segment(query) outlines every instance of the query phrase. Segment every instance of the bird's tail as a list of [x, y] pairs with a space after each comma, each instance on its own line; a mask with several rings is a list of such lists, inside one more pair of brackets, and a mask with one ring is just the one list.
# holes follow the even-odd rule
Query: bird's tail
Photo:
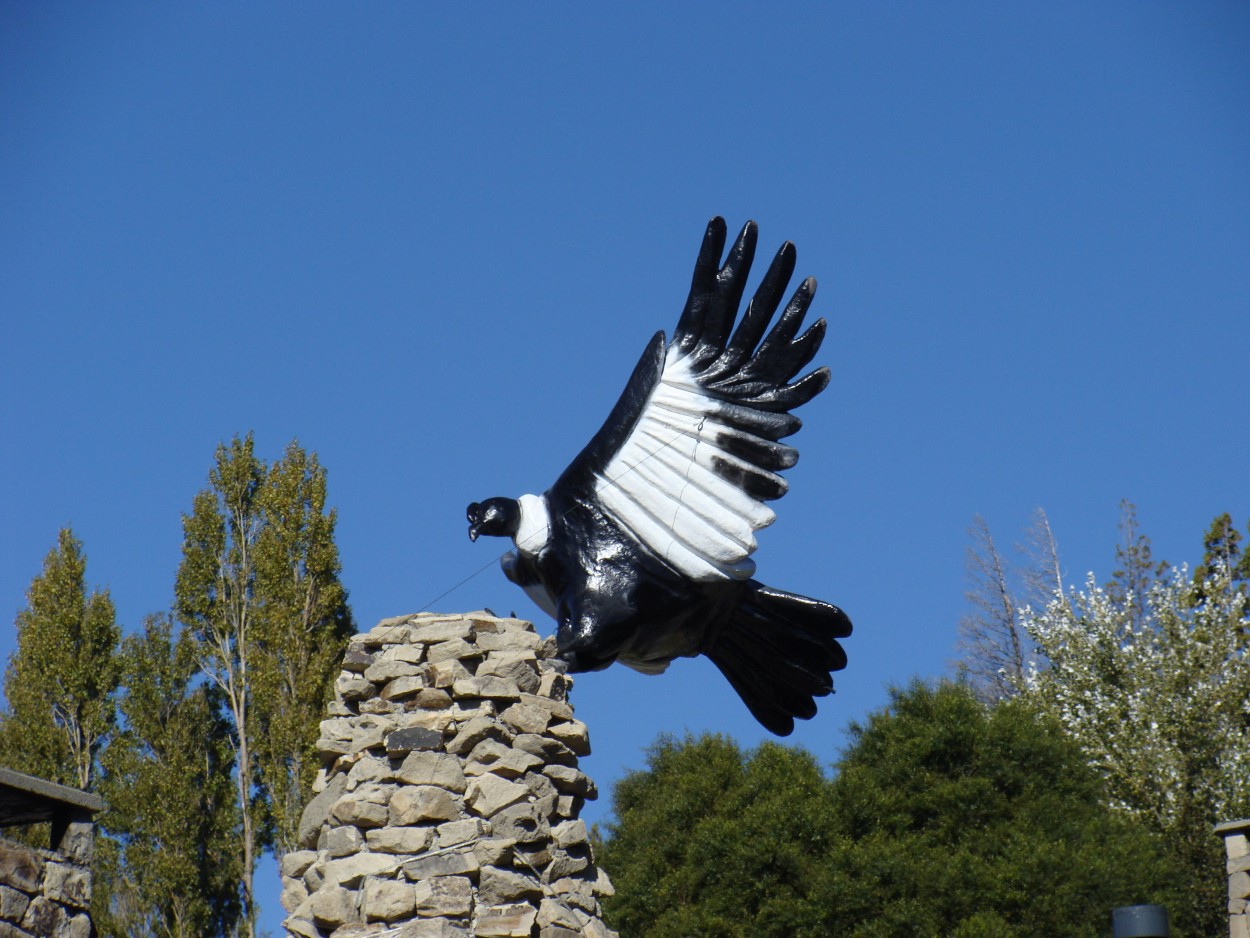
[[795, 718], [809, 719], [817, 713], [814, 698], [833, 693], [832, 671], [843, 669], [848, 659], [837, 639], [851, 635], [852, 623], [842, 610], [831, 604], [770, 588], [751, 579], [750, 589], [706, 653], [728, 680], [754, 716], [765, 728], [782, 737], [792, 733]]

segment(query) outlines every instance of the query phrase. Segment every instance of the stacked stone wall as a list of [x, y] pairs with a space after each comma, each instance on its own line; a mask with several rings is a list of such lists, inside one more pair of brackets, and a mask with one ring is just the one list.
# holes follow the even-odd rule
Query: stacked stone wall
[[1227, 861], [1229, 912], [1229, 933], [1232, 938], [1250, 938], [1250, 819], [1224, 823], [1217, 826], [1215, 831], [1224, 838]]
[[90, 822], [74, 822], [62, 840], [60, 851], [43, 850], [0, 838], [0, 938], [89, 938], [93, 933], [90, 917], [92, 828]]
[[572, 684], [550, 641], [542, 641], [529, 622], [477, 613], [462, 615], [418, 615], [388, 619], [350, 643], [318, 746], [325, 763], [300, 826], [301, 849], [285, 856], [281, 864], [287, 932], [306, 938], [354, 938], [358, 936], [522, 938], [615, 937], [600, 920], [599, 898], [612, 892], [609, 880], [594, 864], [584, 822], [578, 816], [584, 801], [597, 795], [593, 782], [578, 769], [578, 757], [590, 753], [587, 727], [575, 718], [568, 696]]

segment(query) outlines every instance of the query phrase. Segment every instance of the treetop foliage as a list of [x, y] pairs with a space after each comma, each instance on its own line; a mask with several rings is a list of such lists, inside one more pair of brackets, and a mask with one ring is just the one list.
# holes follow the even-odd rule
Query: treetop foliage
[[1057, 724], [1040, 716], [1023, 700], [987, 707], [964, 684], [917, 685], [893, 692], [889, 706], [852, 730], [852, 741], [829, 779], [806, 752], [770, 743], [748, 753], [722, 737], [662, 738], [649, 753], [646, 770], [629, 774], [614, 790], [614, 814], [598, 853], [618, 889], [606, 905], [610, 923], [625, 936], [673, 935], [1020, 936], [1038, 934], [1103, 935], [1112, 906], [1170, 899], [1170, 868], [1153, 838], [1104, 805], [1101, 781]]

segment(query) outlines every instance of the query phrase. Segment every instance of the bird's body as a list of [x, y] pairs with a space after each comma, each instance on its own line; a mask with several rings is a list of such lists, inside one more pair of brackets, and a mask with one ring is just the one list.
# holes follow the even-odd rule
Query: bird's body
[[760, 722], [782, 736], [792, 731], [794, 717], [809, 718], [816, 712], [813, 698], [832, 692], [830, 672], [846, 665], [838, 639], [850, 634], [850, 621], [836, 606], [769, 588], [753, 579], [755, 532], [776, 518], [763, 501], [781, 498], [787, 487], [779, 472], [793, 465], [799, 454], [778, 440], [797, 431], [801, 423], [788, 412], [817, 394], [828, 384], [828, 369], [818, 369], [790, 383], [816, 352], [824, 333], [823, 319], [795, 338], [815, 287], [810, 278], [801, 285], [776, 325], [764, 336], [794, 267], [793, 246], [783, 245], [741, 321], [731, 333], [755, 246], [755, 225], [748, 223], [719, 271], [725, 236], [724, 221], [714, 218], [704, 238], [689, 299], [670, 344], [660, 332], [652, 339], [606, 423], [546, 493], [513, 499], [496, 498], [469, 506], [470, 534], [512, 536], [516, 549], [503, 558], [504, 573], [556, 619], [558, 652], [573, 671], [597, 670], [618, 661], [645, 673], [661, 673], [674, 658], [706, 654], [722, 671]]

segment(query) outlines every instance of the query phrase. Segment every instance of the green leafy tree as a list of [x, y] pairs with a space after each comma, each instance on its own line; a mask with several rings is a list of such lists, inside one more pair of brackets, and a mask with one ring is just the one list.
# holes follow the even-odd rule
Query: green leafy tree
[[195, 497], [191, 514], [183, 517], [183, 557], [175, 582], [175, 606], [178, 617], [199, 642], [202, 669], [222, 695], [231, 729], [229, 740], [233, 753], [235, 796], [239, 816], [238, 861], [245, 934], [255, 935], [257, 910], [254, 892], [254, 875], [257, 859], [263, 847], [263, 800], [255, 757], [257, 727], [253, 712], [252, 666], [255, 649], [255, 548], [262, 521], [258, 495], [266, 471], [254, 452], [252, 436], [219, 446], [209, 478], [210, 486]]
[[1181, 867], [1187, 889], [1174, 918], [1187, 933], [1206, 934], [1222, 929], [1224, 874], [1221, 850], [1210, 830], [1213, 823], [1250, 813], [1250, 670], [1245, 634], [1250, 610], [1245, 592], [1237, 587], [1223, 557], [1208, 557], [1207, 574], [1196, 584], [1183, 567], [1167, 575], [1151, 574], [1154, 565], [1144, 538], [1136, 538], [1136, 550], [1107, 587], [1099, 587], [1091, 574], [1085, 589], [1058, 596], [1041, 611], [1028, 611], [1026, 626], [1049, 664], [1031, 675], [1031, 695], [1081, 745], [1091, 763], [1105, 777], [1110, 801], [1162, 834]]
[[81, 789], [93, 789], [97, 780], [99, 755], [115, 724], [115, 691], [120, 680], [116, 653], [120, 635], [112, 602], [107, 591], [85, 592], [86, 560], [81, 543], [67, 527], [58, 533], [57, 545], [47, 554], [41, 574], [34, 578], [27, 592], [27, 607], [16, 615], [17, 647], [11, 656], [5, 678], [7, 709], [0, 719], [0, 759], [13, 768]]
[[250, 434], [218, 448], [208, 487], [195, 497], [191, 514], [184, 517], [183, 559], [175, 585], [176, 615], [199, 641], [203, 669], [221, 694], [230, 728], [236, 798], [240, 819], [238, 848], [244, 927], [254, 935], [257, 911], [252, 885], [257, 857], [276, 840], [280, 850], [290, 846], [314, 768], [312, 753], [318, 722], [331, 688], [330, 679], [351, 628], [333, 537], [336, 515], [325, 511], [325, 471], [293, 442], [282, 460], [269, 468], [256, 455]]
[[102, 791], [111, 808], [103, 821], [116, 846], [107, 907], [96, 914], [97, 927], [103, 935], [150, 935], [177, 938], [232, 934], [239, 916], [237, 855], [234, 846], [239, 816], [231, 782], [228, 730], [215, 689], [199, 680], [199, 647], [187, 631], [176, 636], [168, 616], [152, 616], [146, 621], [143, 634], [126, 637], [121, 653], [125, 693], [120, 702], [125, 728], [112, 740], [105, 757]]
[[892, 691], [890, 706], [851, 728], [852, 739], [831, 788], [837, 828], [848, 847], [831, 862], [831, 893], [837, 896], [825, 933], [869, 938], [898, 935], [1012, 938], [1036, 935], [1103, 936], [1113, 907], [1151, 901], [1172, 902], [1170, 868], [1153, 837], [1105, 806], [1101, 779], [1086, 763], [1081, 749], [1021, 698], [987, 707], [963, 684], [943, 683], [933, 687], [918, 683], [903, 691]]
[[267, 794], [276, 852], [282, 854], [297, 848], [298, 823], [320, 761], [314, 750], [320, 722], [353, 627], [345, 591], [339, 579], [340, 563], [334, 539], [336, 511], [326, 511], [326, 473], [316, 459], [292, 442], [281, 459], [270, 468], [258, 494], [263, 520], [255, 550], [257, 615], [253, 634], [259, 651], [253, 656], [254, 710], [257, 733], [256, 757], [263, 786]]
[[604, 902], [609, 921], [625, 936], [699, 935], [704, 936], [820, 936], [824, 902], [819, 866], [828, 855], [831, 832], [826, 778], [808, 752], [769, 743], [748, 754], [724, 737], [706, 736], [698, 739], [662, 737], [650, 750], [645, 771], [631, 772], [614, 787], [614, 818], [596, 849], [597, 861], [612, 875], [616, 894]]
[[889, 707], [852, 729], [852, 741], [830, 781], [808, 753], [770, 743], [748, 754], [718, 736], [656, 743], [644, 771], [631, 773], [614, 788], [614, 813], [596, 853], [618, 889], [604, 904], [609, 921], [626, 938], [667, 935], [760, 936], [920, 936], [1004, 938], [1040, 934], [1103, 936], [1113, 906], [1170, 899], [1170, 866], [1152, 837], [1104, 805], [1102, 783], [1074, 743], [1021, 699], [987, 706], [965, 685], [916, 686], [894, 693]]

